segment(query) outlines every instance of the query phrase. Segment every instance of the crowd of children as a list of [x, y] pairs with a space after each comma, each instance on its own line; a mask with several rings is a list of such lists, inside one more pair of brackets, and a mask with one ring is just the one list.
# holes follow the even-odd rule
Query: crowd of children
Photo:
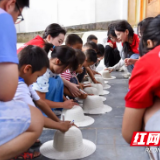
[[160, 103], [159, 96], [160, 96], [159, 85], [160, 80], [158, 67], [160, 58], [160, 16], [147, 18], [138, 24], [138, 35], [134, 33], [133, 29], [127, 21], [123, 20], [110, 24], [108, 28], [108, 38], [107, 45], [98, 44], [98, 38], [94, 35], [90, 35], [87, 39], [87, 41], [84, 45], [81, 38], [75, 34], [71, 34], [66, 37], [65, 45], [62, 45], [65, 39], [66, 31], [58, 24], [50, 24], [45, 30], [43, 37], [37, 36], [16, 51], [16, 33], [14, 23], [24, 20], [22, 13], [23, 8], [29, 6], [29, 0], [9, 0], [0, 0], [0, 20], [4, 22], [0, 26], [0, 72], [1, 76], [0, 89], [0, 159], [4, 160], [13, 159], [32, 159], [39, 156], [40, 152], [33, 152], [28, 149], [33, 145], [40, 144], [38, 137], [42, 134], [43, 127], [47, 128], [60, 130], [62, 132], [67, 132], [72, 125], [69, 121], [62, 121], [56, 116], [61, 114], [62, 109], [70, 109], [79, 102], [75, 98], [86, 99], [88, 95], [82, 90], [87, 86], [82, 83], [87, 73], [90, 77], [93, 83], [100, 83], [95, 79], [94, 75], [99, 74], [96, 70], [96, 68], [104, 57], [104, 65], [111, 71], [118, 69], [125, 64], [131, 73], [131, 77], [129, 83], [129, 90], [125, 98], [126, 104], [122, 127], [122, 134], [125, 140], [130, 143], [134, 131], [160, 131], [159, 122], [160, 111], [159, 110]]

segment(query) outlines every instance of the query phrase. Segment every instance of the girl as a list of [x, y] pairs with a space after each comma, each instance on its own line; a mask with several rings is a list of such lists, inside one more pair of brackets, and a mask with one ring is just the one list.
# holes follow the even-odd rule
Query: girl
[[[84, 53], [80, 50], [76, 49], [75, 52], [76, 50], [76, 57], [78, 61], [78, 66], [77, 70], [72, 72], [72, 71], [69, 70], [69, 69], [65, 71], [65, 72], [61, 74], [61, 78], [62, 77], [71, 82], [72, 83], [73, 83], [77, 84], [81, 87], [79, 88], [83, 90], [82, 86], [79, 82], [77, 77], [77, 73], [80, 73], [80, 75], [83, 71], [82, 66], [83, 68], [83, 64], [86, 58]], [[85, 99], [87, 98], [87, 94], [86, 94], [82, 91], [81, 97], [80, 95], [79, 98], [81, 99]], [[67, 95], [71, 97], [72, 98], [74, 99], [75, 97], [73, 98], [73, 96], [72, 96], [68, 93]]]
[[107, 43], [108, 42], [105, 48], [105, 50], [104, 63], [106, 67], [111, 67], [118, 63], [120, 59], [120, 54], [117, 48], [116, 42], [118, 42], [117, 36], [116, 36], [114, 28], [115, 27], [115, 23], [113, 23], [109, 25], [108, 30], [108, 39]]
[[[64, 102], [57, 102], [56, 99], [60, 99], [63, 100], [63, 90], [60, 89], [61, 85], [60, 81], [57, 81], [55, 80], [60, 78], [58, 74], [60, 74], [67, 70], [67, 69], [76, 70], [78, 66], [78, 63], [76, 57], [75, 52], [72, 48], [65, 46], [58, 46], [60, 47], [55, 47], [54, 49], [49, 56], [50, 58], [50, 66], [47, 70], [45, 74], [37, 79], [37, 82], [33, 84], [33, 89], [36, 90], [41, 99], [44, 100], [54, 111], [54, 108], [65, 108], [69, 109], [73, 107], [76, 103], [75, 104], [72, 100], [68, 100]], [[50, 88], [50, 78], [53, 78], [54, 82], [52, 82], [56, 88], [54, 91], [52, 85]], [[56, 97], [58, 96], [62, 96], [60, 98]]]
[[[65, 39], [66, 32], [59, 24], [53, 23], [54, 24], [50, 24], [45, 30], [43, 37], [37, 36], [33, 39], [25, 44], [20, 48], [19, 48], [17, 52], [19, 53], [23, 48], [29, 45], [34, 45], [38, 46], [42, 48], [44, 48], [47, 46], [44, 44], [49, 43], [50, 43], [55, 46], [61, 46], [64, 41], [64, 37]], [[52, 90], [61, 90], [62, 92], [64, 85], [65, 85], [73, 95], [79, 96], [81, 94], [78, 89], [77, 86], [69, 82], [68, 82], [64, 79], [59, 78], [55, 80], [56, 79], [51, 78], [49, 84], [50, 82], [50, 88], [52, 85]], [[62, 102], [62, 99], [58, 97], [60, 97], [61, 96], [57, 96], [56, 98], [55, 96], [55, 101]], [[56, 88], [55, 82], [59, 84], [59, 88]], [[50, 51], [50, 48], [49, 49]], [[59, 82], [56, 82], [57, 81]]]
[[[160, 16], [157, 16], [147, 25], [142, 36], [141, 42], [140, 45], [140, 51], [141, 55], [145, 55], [137, 62], [132, 74], [129, 84], [129, 91], [125, 98], [126, 104], [126, 106], [123, 119], [122, 130], [122, 134], [125, 140], [129, 143], [130, 143], [132, 136], [133, 132], [136, 131], [141, 131], [143, 127], [143, 123], [145, 131], [160, 131], [160, 127], [159, 123], [160, 119], [160, 82], [160, 70], [158, 69], [160, 66]], [[158, 151], [154, 153], [158, 155], [154, 155], [155, 160], [159, 159]]]
[[[122, 42], [124, 55], [122, 58], [127, 58], [138, 59], [139, 57], [139, 39], [138, 35], [134, 34], [133, 28], [131, 26], [127, 21], [123, 20], [124, 21], [120, 21], [116, 23], [115, 28], [115, 33], [117, 36], [118, 41]], [[133, 65], [128, 67], [129, 71], [132, 71], [134, 66]]]

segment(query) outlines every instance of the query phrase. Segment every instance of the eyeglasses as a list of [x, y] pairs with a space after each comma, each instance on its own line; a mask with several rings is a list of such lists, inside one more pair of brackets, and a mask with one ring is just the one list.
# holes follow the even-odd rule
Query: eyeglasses
[[15, 3], [18, 10], [20, 14], [17, 18], [16, 22], [15, 23], [15, 24], [19, 24], [20, 22], [24, 21], [24, 19], [20, 10], [20, 8], [17, 2]]

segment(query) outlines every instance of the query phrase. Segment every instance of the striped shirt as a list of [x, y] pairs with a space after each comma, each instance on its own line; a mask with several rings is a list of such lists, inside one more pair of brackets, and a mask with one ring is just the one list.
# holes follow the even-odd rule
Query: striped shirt
[[72, 72], [72, 74], [69, 69], [67, 70], [61, 74], [61, 77], [67, 80], [68, 81], [70, 81], [71, 78], [76, 76], [76, 72]]

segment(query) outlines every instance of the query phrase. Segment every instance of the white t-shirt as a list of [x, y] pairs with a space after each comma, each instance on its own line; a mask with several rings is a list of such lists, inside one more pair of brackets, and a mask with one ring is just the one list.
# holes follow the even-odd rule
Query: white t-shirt
[[96, 67], [94, 63], [93, 65], [89, 66], [91, 67], [89, 68], [93, 70], [96, 71]]
[[40, 92], [45, 93], [49, 92], [49, 78], [59, 76], [58, 74], [51, 73], [53, 72], [49, 69], [47, 69], [46, 73], [42, 76], [38, 78], [36, 83], [33, 84], [33, 89]]
[[33, 100], [36, 101], [40, 100], [40, 98], [36, 92], [36, 90], [35, 92], [32, 88], [32, 85], [28, 86], [27, 85], [25, 82], [18, 82], [18, 86], [14, 97], [13, 99], [15, 100], [19, 100], [24, 102], [35, 107], [35, 105], [33, 101]]

